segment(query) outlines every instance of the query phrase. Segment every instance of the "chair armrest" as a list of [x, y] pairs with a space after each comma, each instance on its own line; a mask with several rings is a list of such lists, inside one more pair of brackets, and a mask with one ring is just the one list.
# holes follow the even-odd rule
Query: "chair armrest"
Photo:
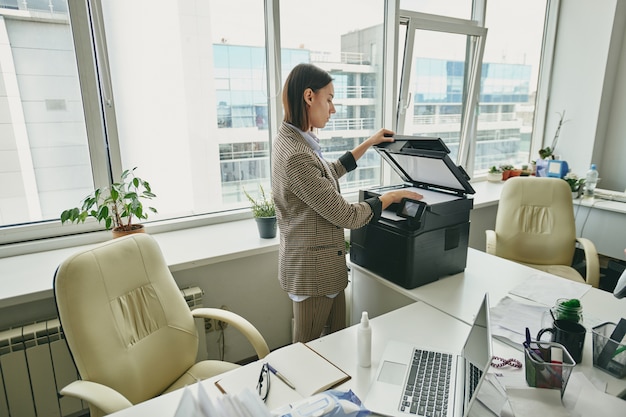
[[231, 325], [242, 333], [252, 345], [260, 360], [269, 354], [269, 347], [261, 334], [249, 321], [235, 313], [226, 310], [214, 308], [198, 308], [191, 311], [193, 316], [199, 318], [208, 318], [223, 321]]
[[592, 241], [586, 238], [576, 238], [576, 241], [581, 245], [585, 255], [586, 271], [585, 279], [587, 283], [591, 285], [595, 288], [599, 288], [600, 272], [599, 259], [597, 251]]
[[133, 404], [121, 394], [115, 390], [107, 386], [91, 381], [78, 380], [71, 383], [60, 390], [61, 395], [78, 398], [101, 410], [106, 414], [110, 414], [132, 406]]
[[485, 230], [486, 238], [486, 253], [494, 255], [496, 254], [496, 234], [494, 230]]

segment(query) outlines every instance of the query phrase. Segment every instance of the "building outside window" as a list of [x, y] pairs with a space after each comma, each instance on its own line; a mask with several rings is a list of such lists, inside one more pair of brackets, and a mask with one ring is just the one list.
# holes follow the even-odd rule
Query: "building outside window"
[[[531, 67], [514, 64], [500, 64], [482, 63], [482, 89], [480, 98], [479, 114], [478, 118], [480, 126], [477, 132], [476, 161], [475, 170], [486, 170], [493, 164], [499, 165], [512, 160], [516, 160], [522, 144], [523, 119], [516, 111], [517, 105], [526, 106], [533, 105], [533, 97], [528, 92], [531, 75]], [[413, 120], [404, 128], [407, 134], [436, 136], [444, 138], [452, 138], [447, 143], [452, 155], [456, 155], [459, 141], [458, 134], [462, 111], [462, 96], [463, 74], [460, 63], [422, 58], [418, 58], [415, 64], [416, 80], [413, 98]], [[528, 153], [528, 148], [521, 151]], [[527, 139], [526, 146], [530, 146]]]
[[[459, 21], [435, 31], [419, 28], [413, 32], [401, 27], [401, 41], [414, 37], [413, 47], [399, 49], [407, 51], [398, 62], [412, 61], [412, 70], [400, 81], [407, 84], [407, 99], [400, 102], [399, 112], [413, 117], [401, 117], [402, 124], [400, 128], [406, 134], [442, 137], [452, 152], [450, 156], [475, 176], [485, 174], [491, 166], [507, 164], [518, 166], [529, 163], [533, 159], [530, 153], [534, 124], [544, 29], [549, 0], [534, 0], [517, 4], [496, 0], [486, 2], [485, 20], [488, 33], [485, 39], [478, 95], [478, 112], [464, 116], [469, 84], [471, 52], [467, 50], [468, 42], [465, 36], [473, 30], [470, 22], [457, 31]], [[468, 20], [472, 13], [463, 15], [458, 4], [432, 3], [428, 2], [402, 1], [408, 17], [413, 12], [429, 12]], [[469, 124], [470, 136], [462, 140], [463, 123]], [[463, 140], [470, 141], [464, 155], [458, 155]], [[464, 120], [468, 116], [474, 120]]]
[[[152, 183], [159, 215], [150, 217], [151, 221], [227, 212], [248, 207], [242, 190], [257, 190], [259, 184], [269, 188], [271, 139], [277, 127], [271, 117], [282, 108], [280, 89], [288, 72], [300, 62], [310, 62], [327, 70], [334, 79], [336, 113], [319, 133], [325, 158], [335, 159], [383, 126], [382, 95], [386, 80], [383, 74], [384, 0], [303, 3], [281, 0], [279, 20], [281, 39], [280, 58], [267, 60], [269, 39], [265, 38], [264, 1], [227, 2], [212, 0], [197, 10], [187, 10], [184, 2], [95, 0], [104, 31], [95, 35], [99, 53], [107, 52], [106, 59], [84, 49], [85, 33], [91, 30], [76, 4], [61, 1], [4, 1], [0, 6], [3, 57], [0, 63], [3, 88], [0, 92], [0, 243], [102, 228], [97, 223], [78, 228], [59, 225], [60, 211], [77, 204], [96, 187], [104, 185], [123, 170], [137, 166], [139, 175]], [[474, 168], [476, 173], [498, 162], [528, 162], [543, 20], [547, 0], [532, 0], [535, 13], [526, 15], [527, 37], [535, 40], [533, 54], [520, 47], [499, 61], [486, 42], [481, 74]], [[406, 133], [440, 136], [457, 153], [460, 120], [463, 110], [463, 57], [419, 54], [413, 56], [411, 103], [407, 110]], [[342, 191], [348, 193], [381, 184], [381, 160], [372, 149], [359, 162], [359, 168], [342, 179]], [[332, 30], [302, 31], [302, 15], [315, 20], [325, 18]], [[469, 19], [470, 2], [455, 0], [455, 18]], [[422, 12], [445, 13], [437, 2], [417, 2]], [[487, 23], [492, 9], [505, 6], [503, 0], [488, 1]], [[86, 67], [94, 58], [99, 66], [99, 78]], [[270, 91], [268, 80], [275, 78], [279, 87]], [[500, 29], [499, 39], [507, 36], [505, 21]]]

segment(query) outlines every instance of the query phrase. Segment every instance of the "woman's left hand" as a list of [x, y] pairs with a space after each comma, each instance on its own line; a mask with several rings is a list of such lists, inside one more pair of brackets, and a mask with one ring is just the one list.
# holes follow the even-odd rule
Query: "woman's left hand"
[[393, 139], [394, 132], [388, 129], [383, 128], [378, 131], [368, 139], [368, 143], [369, 142], [371, 146], [376, 145], [383, 142], [393, 142], [394, 138]]
[[357, 160], [362, 157], [365, 153], [371, 146], [379, 144], [383, 142], [394, 142], [394, 137], [393, 139], [394, 132], [388, 129], [383, 128], [367, 139], [360, 144], [351, 151], [355, 160]]

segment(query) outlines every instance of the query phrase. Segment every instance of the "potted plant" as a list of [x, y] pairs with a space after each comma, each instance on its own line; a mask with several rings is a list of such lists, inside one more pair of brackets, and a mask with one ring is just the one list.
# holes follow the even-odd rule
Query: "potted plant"
[[554, 159], [553, 151], [551, 147], [548, 146], [539, 150], [539, 155], [542, 160]]
[[259, 185], [260, 196], [259, 200], [254, 198], [244, 189], [244, 193], [245, 195], [252, 205], [251, 207], [259, 232], [261, 238], [274, 238], [276, 235], [276, 218], [275, 205], [271, 196], [267, 195], [262, 185]]
[[492, 166], [489, 170], [487, 176], [487, 180], [491, 182], [498, 182], [502, 181], [502, 171], [498, 168], [496, 166]]
[[506, 180], [511, 176], [513, 176], [511, 174], [514, 169], [514, 167], [513, 165], [505, 164], [503, 165], [501, 165], [499, 169], [501, 170], [502, 174], [502, 180]]
[[557, 146], [561, 128], [568, 120], [564, 120], [565, 114], [565, 110], [561, 113], [556, 113], [559, 115], [559, 119], [557, 127], [551, 145], [540, 149], [539, 152], [540, 159], [536, 163], [536, 176], [547, 176], [546, 170], [547, 170], [548, 161], [556, 159], [554, 153]]
[[[65, 210], [61, 213], [62, 225], [66, 222], [82, 223], [89, 217], [93, 217], [99, 222], [104, 222], [105, 229], [112, 229], [114, 238], [125, 234], [143, 232], [145, 227], [141, 224], [134, 223], [134, 219], [143, 220], [148, 218], [148, 213], [144, 208], [142, 201], [156, 197], [152, 191], [149, 182], [135, 176], [136, 167], [131, 170], [125, 170], [122, 174], [119, 182], [97, 189], [83, 200], [80, 208], [76, 207]], [[146, 207], [149, 212], [157, 213], [156, 209], [152, 207]]]
[[572, 196], [574, 199], [579, 198], [583, 191], [583, 186], [586, 179], [580, 178], [573, 172], [569, 171], [563, 178], [568, 184], [572, 193]]

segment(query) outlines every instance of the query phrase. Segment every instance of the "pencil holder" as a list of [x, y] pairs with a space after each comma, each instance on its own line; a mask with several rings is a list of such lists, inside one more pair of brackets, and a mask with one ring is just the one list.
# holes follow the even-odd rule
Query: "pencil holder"
[[[557, 389], [561, 389], [561, 396], [563, 396], [569, 377], [573, 368], [576, 364], [572, 357], [564, 346], [555, 342], [531, 342], [528, 347], [524, 346], [525, 360], [525, 367], [526, 381], [530, 387]], [[562, 361], [554, 362], [550, 360], [552, 356], [561, 356], [562, 353]], [[560, 353], [556, 355], [555, 349], [557, 349]]]
[[599, 325], [592, 329], [593, 345], [593, 366], [602, 370], [617, 378], [623, 378], [626, 374], [626, 344], [621, 341], [616, 341], [609, 338], [615, 329], [616, 323], [607, 322]]

